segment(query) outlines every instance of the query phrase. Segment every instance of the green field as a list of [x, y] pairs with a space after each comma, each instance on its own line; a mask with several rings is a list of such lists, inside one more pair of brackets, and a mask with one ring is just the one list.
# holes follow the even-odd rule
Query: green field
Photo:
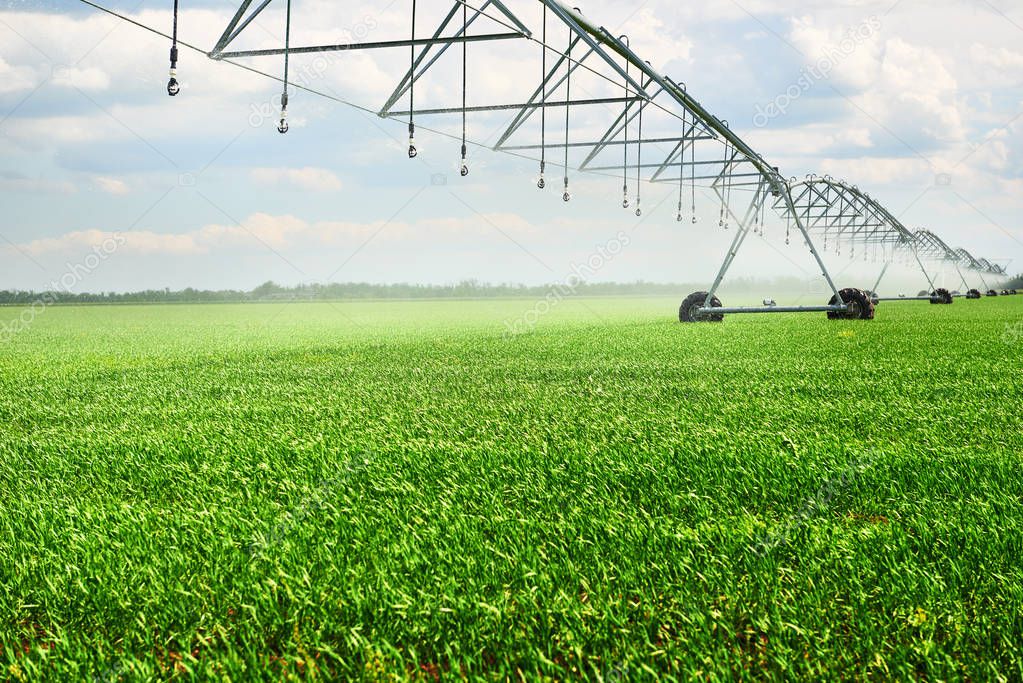
[[528, 334], [508, 336], [505, 324], [532, 309], [533, 301], [49, 308], [0, 349], [0, 663], [11, 680], [280, 679], [564, 680], [903, 679], [1021, 680], [1023, 671], [1023, 336], [1009, 333], [1023, 318], [1023, 297], [940, 305], [883, 303], [874, 322], [828, 322], [823, 314], [727, 318], [722, 325], [673, 322], [677, 299], [569, 300], [558, 305]]

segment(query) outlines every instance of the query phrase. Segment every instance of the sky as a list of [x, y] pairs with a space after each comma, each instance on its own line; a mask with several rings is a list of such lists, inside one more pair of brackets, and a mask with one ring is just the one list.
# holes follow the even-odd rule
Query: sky
[[[735, 232], [719, 227], [720, 203], [706, 187], [698, 190], [696, 218], [677, 222], [678, 187], [629, 181], [630, 209], [622, 209], [622, 178], [613, 173], [569, 173], [572, 201], [562, 202], [562, 172], [551, 159], [546, 190], [537, 189], [538, 161], [490, 149], [512, 113], [468, 115], [469, 176], [460, 177], [460, 116], [420, 116], [416, 160], [408, 159], [406, 122], [376, 116], [409, 64], [405, 49], [292, 56], [291, 78], [321, 94], [291, 90], [288, 135], [275, 131], [281, 83], [182, 47], [179, 96], [166, 95], [169, 41], [73, 0], [5, 1], [0, 14], [0, 289], [107, 291], [195, 287], [250, 289], [267, 280], [288, 284], [343, 281], [449, 283], [467, 279], [535, 284], [563, 281], [582, 269], [590, 281], [711, 282]], [[675, 80], [789, 178], [829, 174], [865, 189], [910, 228], [931, 229], [953, 246], [1023, 271], [1023, 5], [1005, 0], [749, 0], [705, 2], [588, 0], [581, 9], [590, 20], [628, 38], [634, 51]], [[397, 0], [337, 3], [326, 0], [292, 0], [292, 45], [408, 38], [411, 1]], [[507, 40], [468, 47], [467, 104], [520, 103], [538, 86], [541, 63], [535, 42]], [[749, 239], [729, 275], [816, 278], [819, 272], [800, 240], [786, 241], [786, 222], [769, 216], [763, 235]], [[239, 4], [223, 0], [181, 0], [179, 39], [209, 51]], [[461, 97], [461, 51], [446, 53], [416, 88], [417, 107], [456, 107]], [[881, 269], [873, 255], [830, 249], [823, 255], [840, 286], [868, 287]], [[281, 47], [285, 32], [284, 0], [274, 0], [230, 49]], [[164, 33], [172, 28], [171, 1], [102, 0], [108, 6]], [[578, 107], [568, 131], [575, 139], [601, 131], [614, 106]], [[605, 64], [577, 76], [576, 92], [601, 97], [620, 93]], [[542, 5], [534, 0], [513, 0], [505, 4], [539, 37]], [[418, 31], [431, 31], [452, 1], [418, 0]], [[279, 77], [284, 63], [277, 56], [238, 60]], [[912, 267], [899, 263], [890, 277], [902, 287], [923, 282]], [[534, 146], [541, 132], [534, 117], [511, 142]], [[567, 44], [564, 28], [551, 19], [549, 43]], [[566, 134], [559, 110], [546, 135], [557, 140]], [[670, 123], [650, 115], [647, 133]], [[634, 215], [637, 189], [642, 195], [642, 216]]]

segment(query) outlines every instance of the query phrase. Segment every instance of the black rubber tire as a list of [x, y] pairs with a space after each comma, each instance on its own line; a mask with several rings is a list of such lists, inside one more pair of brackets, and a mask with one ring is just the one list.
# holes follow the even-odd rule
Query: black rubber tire
[[864, 290], [864, 292], [876, 307], [880, 302], [879, 295], [875, 292], [868, 290]]
[[952, 294], [946, 289], [942, 288], [937, 288], [931, 295], [930, 303], [938, 305], [951, 305], [954, 301]]
[[986, 296], [990, 297], [994, 297], [998, 296], [998, 295], [997, 291], [993, 290], [989, 290], [986, 294]]
[[[700, 315], [696, 314], [696, 310], [703, 307], [706, 301], [708, 294], [707, 292], [695, 292], [687, 297], [682, 303], [679, 310], [679, 321], [683, 323], [704, 322], [722, 322], [724, 318], [723, 314], [716, 314]], [[716, 296], [711, 299], [711, 307], [716, 308], [723, 307], [721, 302]]]
[[982, 298], [982, 295], [980, 291], [976, 289], [971, 289], [966, 295], [966, 299], [974, 300]]
[[[852, 319], [873, 320], [875, 315], [875, 304], [865, 291], [853, 288], [848, 288], [840, 291], [842, 302], [850, 307], [846, 312], [829, 311], [826, 316], [831, 320], [848, 320]], [[838, 304], [838, 298], [833, 295], [829, 301], [828, 305], [833, 306]]]

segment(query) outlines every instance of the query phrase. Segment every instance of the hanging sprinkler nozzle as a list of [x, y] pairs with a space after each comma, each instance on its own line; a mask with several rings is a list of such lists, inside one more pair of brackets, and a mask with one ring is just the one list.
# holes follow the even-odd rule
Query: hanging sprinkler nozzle
[[287, 121], [287, 113], [288, 97], [287, 93], [283, 93], [281, 97], [281, 113], [278, 128], [279, 133], [286, 134], [289, 129], [289, 125]]
[[180, 86], [176, 78], [176, 69], [178, 58], [178, 50], [176, 45], [170, 49], [170, 59], [169, 80], [167, 86], [167, 91], [169, 96], [176, 96], [180, 91]]
[[418, 151], [415, 145], [414, 137], [415, 133], [415, 127], [413, 123], [409, 123], [409, 142], [408, 155], [410, 159], [416, 158], [418, 154]]

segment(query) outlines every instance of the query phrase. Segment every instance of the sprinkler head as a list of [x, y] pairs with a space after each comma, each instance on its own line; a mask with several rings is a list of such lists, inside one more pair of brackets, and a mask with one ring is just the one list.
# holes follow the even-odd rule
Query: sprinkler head
[[635, 215], [638, 217], [639, 217], [643, 214], [642, 213], [641, 209], [637, 207], [635, 211]]
[[567, 191], [565, 191], [563, 195], [563, 201], [567, 203], [571, 200], [571, 194]]
[[282, 117], [279, 122], [279, 124], [277, 128], [278, 132], [282, 134], [286, 134], [289, 130], [289, 125], [286, 119]]
[[411, 160], [418, 156], [418, 151], [414, 143], [414, 141], [411, 137], [409, 141], [408, 156]]
[[467, 165], [463, 163], [460, 170], [460, 176], [465, 177], [469, 175], [469, 169]]
[[176, 96], [180, 91], [180, 86], [176, 78], [176, 68], [178, 60], [178, 49], [175, 43], [171, 48], [170, 53], [170, 60], [169, 79], [167, 87], [168, 96]]
[[628, 199], [624, 199], [622, 203], [622, 207], [625, 209], [628, 209], [630, 205]]
[[537, 183], [537, 187], [540, 189], [544, 189], [546, 186], [546, 182], [542, 174]]
[[684, 218], [682, 214], [680, 212], [677, 217], [677, 222], [681, 223], [682, 222], [684, 221]]

